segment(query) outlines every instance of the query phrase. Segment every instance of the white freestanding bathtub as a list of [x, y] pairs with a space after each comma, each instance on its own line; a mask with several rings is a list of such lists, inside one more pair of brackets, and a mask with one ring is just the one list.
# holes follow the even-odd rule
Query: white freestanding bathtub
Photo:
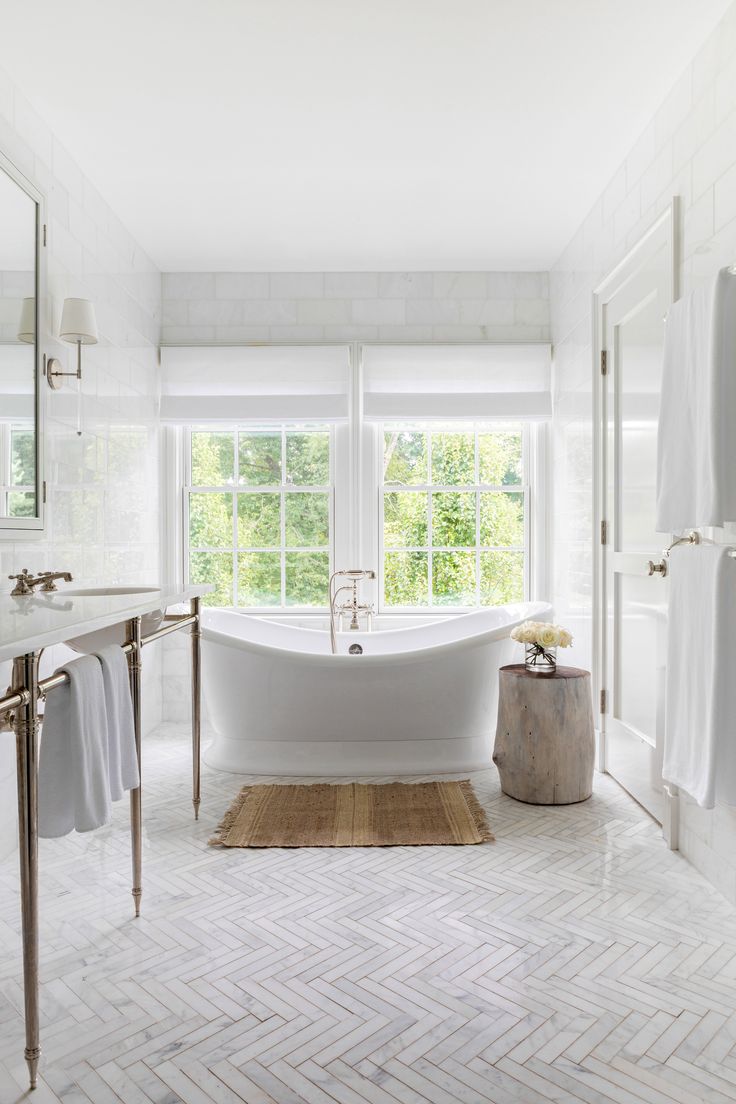
[[[491, 608], [413, 627], [372, 632], [345, 632], [338, 635], [338, 655], [330, 654], [329, 632], [291, 626], [226, 610], [205, 611], [202, 654], [204, 695], [216, 737], [204, 756], [208, 764], [221, 770], [260, 774], [315, 775], [434, 773], [465, 771], [489, 765], [496, 722], [498, 667], [512, 661], [516, 647], [509, 638], [510, 629], [526, 619], [546, 620], [552, 608], [540, 602]], [[349, 646], [360, 645], [363, 654], [348, 654]]]

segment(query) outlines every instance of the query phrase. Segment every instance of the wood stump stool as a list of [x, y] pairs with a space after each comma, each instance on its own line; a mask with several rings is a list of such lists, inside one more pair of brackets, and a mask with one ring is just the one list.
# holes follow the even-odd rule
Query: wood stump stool
[[571, 667], [557, 667], [554, 674], [541, 675], [528, 672], [523, 664], [505, 666], [500, 669], [498, 718], [493, 760], [498, 769], [504, 794], [524, 802], [550, 805], [576, 803], [589, 798], [592, 792], [594, 757], [594, 726], [589, 672]]

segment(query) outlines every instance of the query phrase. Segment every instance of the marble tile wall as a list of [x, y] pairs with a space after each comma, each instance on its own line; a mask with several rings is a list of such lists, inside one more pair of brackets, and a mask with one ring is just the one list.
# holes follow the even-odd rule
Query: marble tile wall
[[[676, 194], [681, 198], [681, 287], [685, 294], [725, 265], [736, 263], [736, 5], [732, 5], [721, 23], [692, 60], [609, 183], [550, 273], [550, 287], [555, 388], [553, 540], [554, 596], [559, 618], [574, 629], [578, 643], [573, 661], [588, 668], [591, 664], [593, 487], [592, 474], [592, 386], [593, 380], [592, 315], [593, 289], [637, 241]], [[682, 831], [682, 852], [735, 901], [736, 897], [736, 811], [723, 808], [709, 814], [685, 802]]]
[[[100, 342], [83, 350], [83, 434], [76, 436], [76, 402], [72, 387], [55, 393], [44, 387], [46, 422], [45, 470], [48, 490], [48, 528], [40, 539], [14, 540], [0, 534], [0, 592], [9, 589], [8, 574], [19, 569], [66, 569], [87, 582], [155, 582], [159, 576], [158, 439], [158, 347], [161, 315], [161, 275], [59, 141], [9, 79], [0, 71], [0, 149], [47, 197], [48, 249], [48, 302], [44, 326], [50, 339], [57, 336], [63, 299], [68, 296], [90, 298], [96, 306]], [[146, 723], [148, 727], [160, 720], [160, 655], [147, 656]], [[12, 741], [4, 740], [0, 749], [0, 803], [8, 790], [4, 757]], [[50, 340], [47, 345], [71, 367], [76, 350]], [[44, 671], [56, 665], [63, 653], [44, 655]], [[0, 685], [6, 686], [8, 672], [0, 669]]]
[[451, 341], [455, 340], [524, 341], [549, 340], [548, 276], [545, 272], [267, 273], [168, 273], [163, 275], [163, 312], [162, 339], [164, 343], [220, 343], [246, 341], [351, 341], [356, 340]]

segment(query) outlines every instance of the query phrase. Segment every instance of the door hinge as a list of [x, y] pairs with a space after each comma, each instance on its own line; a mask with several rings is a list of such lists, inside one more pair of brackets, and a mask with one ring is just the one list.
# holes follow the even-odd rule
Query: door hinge
[[44, 480], [42, 484], [42, 500], [45, 505], [47, 501], [47, 482]]
[[607, 373], [607, 350], [603, 349], [600, 355], [600, 367], [601, 373], [604, 377]]
[[43, 223], [42, 233], [42, 237], [43, 247], [47, 246], [47, 225]]
[[601, 714], [605, 714], [607, 706], [607, 693], [605, 689], [600, 690], [600, 708], [599, 710]]
[[600, 541], [601, 545], [607, 545], [608, 531], [607, 521], [602, 520], [600, 524]]

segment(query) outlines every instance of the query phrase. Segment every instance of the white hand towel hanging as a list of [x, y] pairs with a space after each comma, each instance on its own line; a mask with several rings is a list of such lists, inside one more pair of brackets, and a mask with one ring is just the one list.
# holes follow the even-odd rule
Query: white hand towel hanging
[[736, 805], [736, 562], [723, 545], [674, 548], [670, 558], [670, 582], [666, 706], [663, 777], [689, 794], [703, 807], [712, 808], [717, 800]]
[[109, 782], [110, 795], [113, 802], [120, 800], [125, 792], [138, 787], [140, 781], [135, 739], [135, 731], [127, 662], [122, 649], [116, 645], [110, 645], [96, 654], [102, 669], [104, 687], [107, 725]]
[[667, 316], [658, 437], [657, 481], [657, 530], [665, 534], [703, 526], [720, 526], [736, 520], [736, 436], [733, 425], [736, 408], [736, 277], [724, 268], [712, 281], [672, 305]]
[[46, 838], [65, 835], [74, 829], [80, 832], [89, 831], [108, 823], [111, 818], [107, 725], [102, 668], [96, 656], [88, 655], [68, 663], [61, 669], [69, 675], [69, 682], [50, 691], [47, 698], [42, 731], [39, 765], [39, 803], [38, 812], [39, 834]]

